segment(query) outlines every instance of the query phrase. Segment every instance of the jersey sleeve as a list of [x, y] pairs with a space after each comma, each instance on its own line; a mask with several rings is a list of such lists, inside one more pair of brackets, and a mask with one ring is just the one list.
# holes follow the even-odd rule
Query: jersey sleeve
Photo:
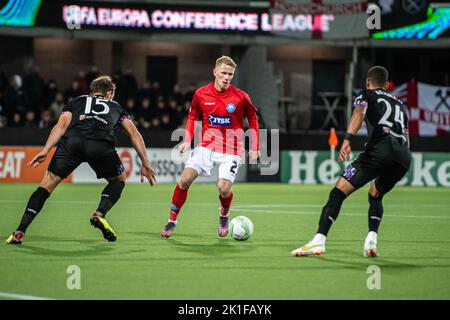
[[250, 136], [250, 150], [253, 151], [259, 151], [259, 129], [257, 113], [257, 109], [253, 104], [251, 101], [250, 97], [246, 94], [244, 98], [244, 104], [245, 116], [247, 119], [249, 124]]
[[355, 98], [353, 105], [354, 108], [361, 107], [367, 107], [368, 105], [368, 101], [367, 92], [364, 90], [363, 89], [360, 93], [360, 95]]
[[198, 94], [197, 91], [194, 94], [189, 112], [188, 117], [186, 124], [185, 141], [186, 142], [191, 142], [193, 138], [195, 133], [195, 128], [196, 122], [199, 118], [201, 113]]
[[404, 113], [403, 111], [404, 116], [403, 120], [404, 122], [403, 133], [405, 134], [409, 134], [409, 121], [407, 109], [403, 104], [403, 109]]
[[123, 120], [128, 119], [130, 120], [131, 119], [129, 114], [124, 108], [120, 106], [120, 105], [119, 103], [120, 109], [118, 110], [121, 110], [121, 115], [120, 113], [119, 119], [117, 123], [118, 126]]
[[62, 112], [69, 112], [73, 113], [73, 110], [75, 102], [79, 100], [80, 99], [76, 98], [74, 99], [73, 99], [69, 102], [63, 107]]

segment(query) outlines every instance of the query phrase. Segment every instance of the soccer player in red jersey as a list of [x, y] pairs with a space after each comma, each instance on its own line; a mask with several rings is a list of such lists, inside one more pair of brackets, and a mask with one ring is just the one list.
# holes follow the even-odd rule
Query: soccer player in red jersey
[[245, 151], [244, 146], [244, 119], [247, 118], [249, 124], [250, 142], [249, 161], [256, 161], [259, 156], [259, 129], [255, 106], [251, 102], [249, 95], [231, 84], [237, 64], [229, 56], [223, 56], [217, 59], [213, 72], [215, 81], [196, 90], [193, 98], [186, 125], [185, 140], [178, 146], [181, 153], [188, 151], [195, 132], [195, 122], [201, 117], [202, 124], [201, 139], [200, 143], [191, 151], [180, 179], [176, 185], [173, 195], [169, 221], [160, 233], [161, 236], [167, 238], [171, 236], [177, 224], [178, 215], [187, 198], [188, 190], [193, 181], [200, 175], [210, 175], [210, 171], [215, 167], [219, 166], [219, 173], [217, 185], [221, 206], [218, 233], [220, 237], [224, 237], [228, 234], [229, 222], [229, 211], [233, 197], [232, 186]]

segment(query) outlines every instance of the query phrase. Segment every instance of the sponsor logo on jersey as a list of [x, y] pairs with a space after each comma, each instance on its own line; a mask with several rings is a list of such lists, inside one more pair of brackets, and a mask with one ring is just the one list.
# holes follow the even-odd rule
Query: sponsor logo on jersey
[[343, 176], [346, 180], [350, 180], [355, 174], [357, 170], [351, 164], [347, 166], [344, 171]]
[[215, 105], [215, 102], [205, 102], [204, 105], [208, 106]]
[[235, 104], [231, 103], [230, 103], [226, 106], [226, 110], [230, 113], [233, 113], [236, 109], [236, 108]]
[[211, 125], [224, 126], [230, 126], [231, 124], [231, 117], [229, 116], [219, 116], [209, 115], [209, 121]]

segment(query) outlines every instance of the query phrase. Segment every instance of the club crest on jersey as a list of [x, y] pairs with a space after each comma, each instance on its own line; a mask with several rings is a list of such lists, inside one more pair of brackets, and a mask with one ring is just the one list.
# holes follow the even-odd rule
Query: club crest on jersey
[[235, 104], [231, 103], [230, 103], [226, 106], [226, 110], [230, 113], [233, 113], [236, 109], [236, 108]]
[[231, 117], [229, 116], [219, 116], [209, 115], [209, 121], [211, 125], [224, 126], [230, 126], [231, 124]]
[[367, 105], [367, 101], [362, 99], [358, 99], [354, 101], [354, 107], [366, 107]]

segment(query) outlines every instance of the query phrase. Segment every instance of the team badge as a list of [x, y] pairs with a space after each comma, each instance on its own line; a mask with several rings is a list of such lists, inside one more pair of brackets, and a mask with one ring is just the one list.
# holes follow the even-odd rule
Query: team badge
[[235, 104], [231, 103], [230, 103], [226, 106], [226, 110], [230, 113], [233, 113], [236, 109], [236, 108]]

